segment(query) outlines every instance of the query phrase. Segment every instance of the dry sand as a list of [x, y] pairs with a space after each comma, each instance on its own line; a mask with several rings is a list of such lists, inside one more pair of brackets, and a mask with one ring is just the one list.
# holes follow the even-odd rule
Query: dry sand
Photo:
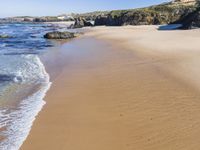
[[145, 27], [102, 27], [90, 29], [83, 37], [61, 45], [60, 47], [50, 52], [42, 58], [53, 82], [52, 86], [46, 97], [47, 104], [37, 118], [29, 136], [20, 150], [130, 150], [195, 150], [200, 149], [200, 101], [199, 86], [200, 80], [198, 67], [200, 64], [200, 30], [184, 31], [157, 31], [154, 26]]

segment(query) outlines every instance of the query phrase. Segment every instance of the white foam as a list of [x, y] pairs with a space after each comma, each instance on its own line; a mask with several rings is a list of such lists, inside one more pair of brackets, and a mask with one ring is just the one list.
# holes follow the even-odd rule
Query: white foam
[[38, 56], [36, 55], [10, 55], [1, 55], [0, 58], [0, 74], [16, 76], [19, 79], [25, 82], [36, 82], [34, 81], [42, 82], [46, 80], [46, 76], [45, 69], [43, 69], [43, 65], [42, 65]]
[[0, 150], [17, 150], [20, 148], [24, 141], [27, 137], [29, 133], [34, 120], [37, 115], [41, 110], [45, 103], [43, 99], [51, 84], [49, 80], [49, 75], [47, 74], [43, 65], [38, 57], [39, 56], [32, 55], [28, 56], [24, 56], [22, 57], [28, 60], [34, 60], [32, 61], [23, 61], [26, 63], [22, 63], [22, 65], [20, 69], [16, 69], [18, 70], [18, 76], [21, 76], [25, 81], [32, 82], [36, 81], [40, 82], [42, 86], [39, 91], [38, 91], [32, 95], [31, 94], [28, 98], [21, 101], [18, 107], [13, 110], [5, 109], [0, 110], [0, 127], [2, 127], [6, 126], [6, 130], [1, 133], [1, 134], [7, 138], [1, 142], [0, 143]]

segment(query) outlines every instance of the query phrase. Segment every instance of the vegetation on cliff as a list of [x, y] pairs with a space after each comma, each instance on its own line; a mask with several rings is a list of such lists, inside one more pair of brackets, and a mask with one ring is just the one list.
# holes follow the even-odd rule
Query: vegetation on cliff
[[172, 4], [174, 3], [167, 3], [159, 5], [144, 8], [128, 10], [117, 10], [109, 12], [107, 15], [102, 16], [98, 16], [95, 20], [95, 25], [105, 25], [112, 26], [131, 25], [149, 25], [168, 24], [174, 22], [186, 16], [192, 12], [195, 11], [196, 7], [195, 5], [174, 4]]

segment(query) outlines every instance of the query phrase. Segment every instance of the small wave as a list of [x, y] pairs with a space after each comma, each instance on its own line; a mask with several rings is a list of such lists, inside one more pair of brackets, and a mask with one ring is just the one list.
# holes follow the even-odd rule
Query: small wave
[[19, 77], [24, 81], [22, 82], [30, 83], [39, 81], [40, 82], [44, 80], [45, 80], [46, 77], [40, 63], [41, 63], [39, 57], [36, 55], [29, 54], [25, 55], [22, 55], [17, 53], [12, 55], [0, 55], [0, 75], [2, 75], [3, 79], [12, 80], [12, 78]]
[[48, 83], [42, 89], [26, 99], [22, 101], [21, 105], [20, 103], [20, 108], [17, 109], [19, 110], [16, 110], [9, 114], [3, 113], [7, 111], [3, 110], [4, 111], [0, 112], [1, 116], [5, 116], [2, 118], [1, 119], [1, 127], [5, 127], [6, 125], [6, 130], [1, 133], [3, 134], [1, 135], [6, 136], [5, 140], [0, 143], [0, 149], [3, 150], [17, 150], [20, 148], [24, 141], [27, 137], [31, 129], [33, 121], [34, 121], [37, 115], [42, 108], [45, 104], [45, 102], [46, 101], [42, 100], [45, 96], [46, 93], [50, 87], [50, 85], [52, 84]]
[[[38, 56], [36, 56], [30, 55], [22, 58], [28, 58], [24, 60], [26, 62], [23, 67], [22, 65], [23, 70], [19, 69], [20, 68], [16, 69], [21, 73], [19, 73], [25, 82], [29, 82], [34, 80], [34, 83], [39, 82], [41, 86], [40, 86], [39, 90], [20, 102], [16, 107], [17, 108], [5, 108], [0, 109], [0, 128], [1, 128], [5, 127], [5, 131], [0, 132], [1, 137], [2, 136], [6, 138], [1, 142], [0, 143], [0, 150], [18, 150], [23, 143], [24, 141], [27, 137], [30, 131], [32, 124], [35, 119], [35, 118], [46, 102], [43, 99], [51, 84], [49, 78], [49, 76], [45, 70], [45, 68]], [[14, 76], [10, 77], [11, 76], [1, 76], [6, 80], [13, 79]], [[16, 80], [21, 80], [21, 78], [20, 78], [16, 78]], [[16, 74], [15, 74], [16, 76], [15, 77], [20, 77]], [[28, 59], [30, 62], [27, 62]]]
[[[7, 35], [15, 37], [13, 38], [8, 38], [0, 39], [0, 83], [2, 83], [0, 86], [0, 98], [2, 105], [0, 105], [0, 127], [6, 127], [4, 131], [0, 131], [0, 136], [5, 137], [4, 141], [0, 141], [0, 150], [18, 150], [28, 135], [35, 117], [42, 108], [45, 103], [43, 100], [44, 97], [51, 84], [49, 80], [49, 76], [46, 72], [44, 67], [37, 54], [45, 53], [46, 47], [52, 47], [53, 43], [43, 38], [43, 35], [47, 32], [54, 30], [54, 27], [49, 25], [43, 24], [15, 24], [5, 24], [0, 27], [1, 28], [0, 35]], [[16, 94], [18, 97], [15, 98]], [[34, 89], [34, 91], [30, 90]]]

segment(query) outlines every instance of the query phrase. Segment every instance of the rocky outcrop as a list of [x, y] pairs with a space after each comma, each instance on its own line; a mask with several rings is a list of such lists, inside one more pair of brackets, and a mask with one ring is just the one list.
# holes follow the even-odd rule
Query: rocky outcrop
[[56, 17], [41, 17], [40, 18], [36, 18], [35, 17], [34, 22], [57, 22], [60, 20]]
[[8, 75], [10, 74], [0, 74], [0, 83], [7, 82], [15, 82], [19, 83], [23, 81], [22, 77], [13, 75], [12, 74]]
[[161, 16], [159, 19], [159, 15], [157, 13], [145, 12], [139, 11], [136, 11], [132, 12], [127, 12], [123, 13], [123, 12], [119, 14], [115, 15], [115, 12], [113, 12], [106, 17], [105, 16], [101, 17], [97, 17], [95, 21], [95, 25], [101, 25], [114, 26], [131, 25], [145, 25], [156, 24], [160, 24], [165, 21], [164, 20]]
[[93, 11], [95, 12], [91, 12], [79, 14], [74, 14], [73, 17], [76, 18], [83, 18], [88, 21], [93, 21], [97, 18], [95, 17], [107, 15], [109, 12], [110, 11]]
[[6, 38], [4, 39], [9, 38], [14, 38], [12, 36], [6, 35], [0, 35], [0, 39], [3, 39]]
[[98, 26], [107, 25], [108, 16], [102, 15], [98, 16], [97, 16], [95, 20], [95, 24], [93, 25]]
[[190, 13], [183, 17], [182, 17], [178, 20], [173, 23], [177, 24], [182, 24], [182, 27], [179, 29], [186, 29], [199, 28], [200, 26], [200, 8], [197, 8], [196, 10]]
[[60, 19], [62, 18], [55, 16], [48, 16], [44, 17], [38, 17], [33, 19], [33, 22], [54, 22], [67, 21], [74, 21], [74, 19], [69, 17], [67, 19], [67, 17], [63, 19], [64, 18]]
[[80, 17], [75, 19], [75, 23], [71, 26], [69, 27], [72, 28], [80, 28], [84, 27], [93, 26], [93, 24], [85, 19], [85, 18]]
[[49, 39], [70, 39], [75, 37], [75, 34], [70, 32], [61, 32], [55, 31], [57, 32], [50, 32], [44, 35], [44, 38]]
[[195, 7], [191, 5], [190, 6], [180, 5], [174, 5], [170, 3], [166, 3], [168, 4], [164, 4], [150, 7], [146, 8], [139, 9], [127, 10], [112, 11], [106, 16], [98, 16], [95, 20], [95, 24], [96, 26], [101, 25], [113, 26], [132, 25], [153, 25], [164, 24], [168, 24], [177, 20], [184, 16], [186, 16], [193, 11], [194, 11]]

